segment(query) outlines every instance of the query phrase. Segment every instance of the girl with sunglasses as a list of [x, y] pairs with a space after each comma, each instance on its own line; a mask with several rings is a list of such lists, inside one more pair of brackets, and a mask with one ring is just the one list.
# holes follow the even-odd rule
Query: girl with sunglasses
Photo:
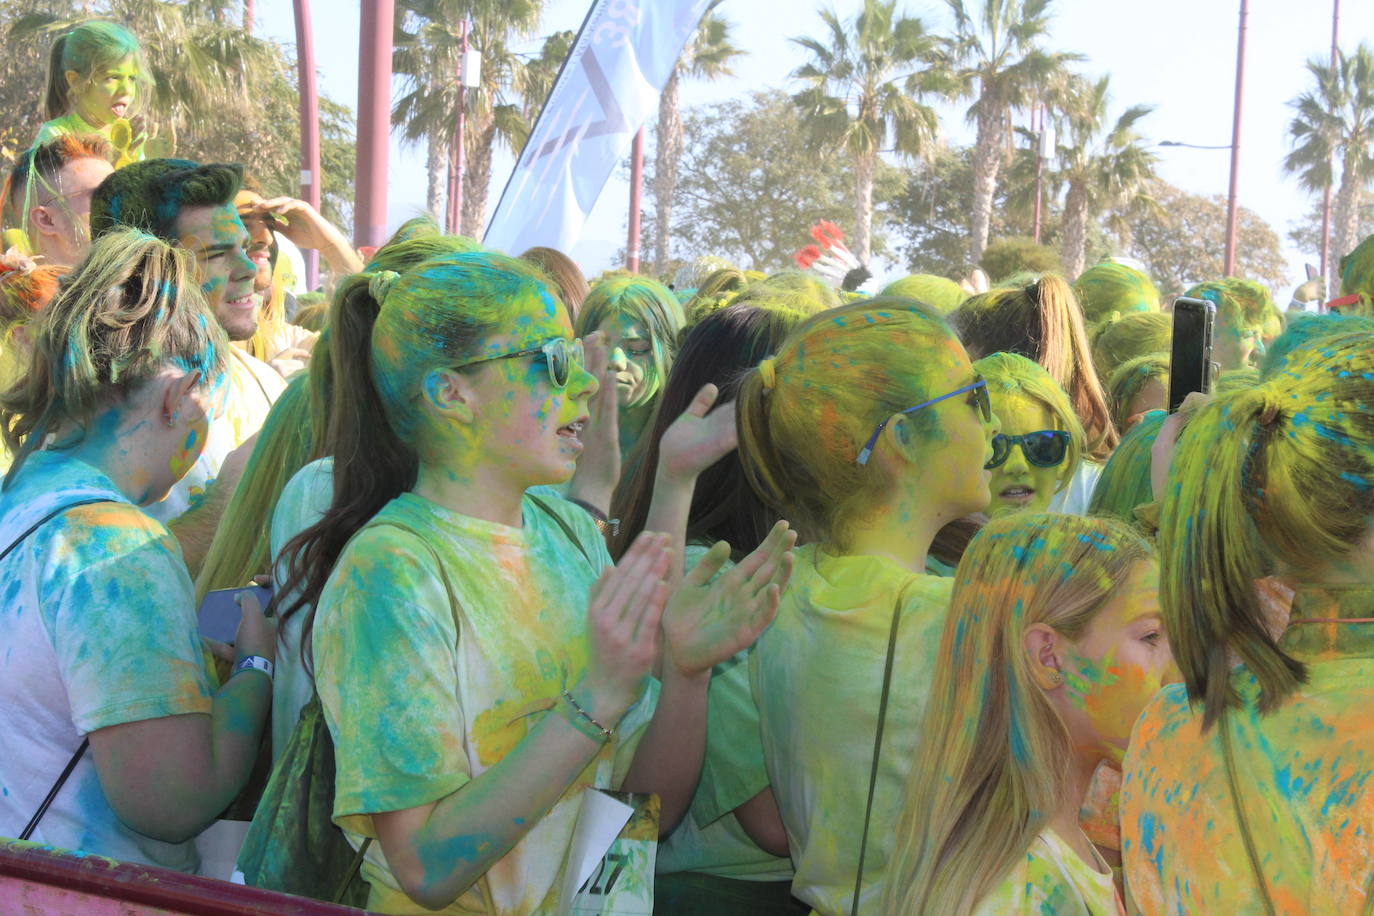
[[325, 452], [333, 456], [333, 503], [322, 519], [286, 545], [287, 592], [297, 596], [282, 615], [307, 614], [302, 634], [336, 752], [334, 819], [356, 847], [371, 838], [361, 872], [371, 887], [368, 908], [382, 912], [537, 913], [556, 911], [588, 786], [655, 792], [662, 796], [665, 825], [685, 808], [701, 762], [709, 668], [750, 643], [775, 610], [786, 531], [707, 588], [727, 552], [718, 549], [687, 576], [669, 601], [667, 538], [646, 532], [614, 568], [587, 513], [562, 501], [532, 498], [529, 488], [565, 481], [574, 469], [595, 380], [582, 366], [566, 312], [533, 266], [494, 252], [444, 253], [400, 271], [350, 276], [338, 293], [330, 350], [333, 379]]
[[[961, 344], [940, 318], [912, 300], [880, 297], [816, 314], [790, 333], [773, 358], [765, 360], [742, 381], [738, 404], [739, 456], [744, 473], [757, 494], [801, 530], [794, 572], [775, 621], [754, 647], [749, 667], [768, 774], [796, 869], [792, 893], [824, 916], [849, 913], [858, 887], [862, 912], [875, 912], [950, 595], [951, 580], [926, 574], [926, 555], [937, 532], [949, 522], [988, 507], [988, 462], [998, 425], [986, 398], [986, 384], [977, 376]], [[877, 769], [872, 770], [879, 726], [883, 733]]]
[[1160, 617], [1157, 564], [1150, 544], [1119, 521], [1021, 512], [992, 520], [971, 542], [955, 576], [950, 610], [934, 660], [933, 682], [908, 783], [883, 907], [872, 911], [895, 916], [1008, 916], [1115, 916], [1122, 911], [1110, 869], [1079, 826], [1081, 806], [1095, 769], [1102, 763], [1119, 768], [1133, 723], [1172, 668]]
[[1084, 432], [1065, 393], [1045, 369], [1025, 357], [1009, 353], [997, 353], [974, 362], [974, 367], [986, 381], [993, 410], [1001, 421], [1001, 431], [993, 440], [993, 457], [986, 467], [992, 471], [990, 515], [1000, 511], [1046, 511], [1076, 478], [1084, 448]]

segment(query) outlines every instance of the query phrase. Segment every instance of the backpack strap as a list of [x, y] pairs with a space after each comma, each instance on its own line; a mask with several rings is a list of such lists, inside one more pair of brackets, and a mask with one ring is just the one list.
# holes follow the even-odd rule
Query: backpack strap
[[527, 491], [525, 496], [554, 521], [590, 566], [594, 574], [599, 574], [600, 570], [583, 544], [567, 521], [553, 509], [551, 505], [541, 497]]
[[894, 608], [890, 628], [878, 712], [878, 720], [875, 734], [869, 784], [851, 912], [851, 916], [858, 915], [868, 839], [882, 744], [895, 655], [895, 643], [901, 614], [903, 589]]
[[[89, 738], [83, 738], [82, 742], [73, 754], [51, 788], [19, 835], [19, 840], [28, 840], [34, 832], [89, 745]], [[0, 553], [1, 562], [25, 540], [44, 525], [70, 510], [81, 506], [114, 501], [107, 498], [89, 498], [60, 506], [46, 515], [24, 532]]]

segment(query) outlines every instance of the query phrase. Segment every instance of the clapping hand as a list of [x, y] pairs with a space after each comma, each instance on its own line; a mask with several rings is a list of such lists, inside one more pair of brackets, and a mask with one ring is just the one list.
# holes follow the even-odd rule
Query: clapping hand
[[715, 577], [729, 557], [729, 545], [722, 541], [715, 544], [683, 580], [670, 599], [662, 617], [667, 663], [686, 676], [699, 675], [749, 646], [771, 622], [778, 609], [781, 593], [791, 575], [796, 534], [785, 521], [779, 521], [760, 545], [731, 570]]

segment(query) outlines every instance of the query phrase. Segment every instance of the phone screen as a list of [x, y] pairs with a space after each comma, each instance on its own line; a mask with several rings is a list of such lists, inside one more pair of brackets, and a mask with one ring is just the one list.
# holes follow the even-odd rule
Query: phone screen
[[1176, 412], [1188, 394], [1196, 391], [1205, 392], [1210, 387], [1212, 339], [1215, 316], [1215, 304], [1204, 300], [1179, 297], [1174, 303], [1168, 408], [1170, 413]]
[[272, 596], [272, 589], [255, 586], [215, 590], [207, 593], [198, 610], [199, 629], [202, 636], [224, 643], [233, 644], [236, 638], [238, 626], [242, 616], [241, 606], [234, 600], [238, 593], [250, 592], [257, 596], [261, 608], [266, 608]]

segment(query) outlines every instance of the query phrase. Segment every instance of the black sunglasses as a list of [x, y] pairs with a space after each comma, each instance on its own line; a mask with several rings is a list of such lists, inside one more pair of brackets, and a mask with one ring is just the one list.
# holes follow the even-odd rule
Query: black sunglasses
[[1070, 441], [1070, 435], [1067, 431], [1057, 430], [1041, 430], [1019, 435], [998, 434], [992, 439], [993, 456], [985, 465], [985, 469], [994, 469], [1007, 462], [1013, 448], [1019, 444], [1028, 463], [1037, 467], [1056, 467], [1064, 461]]

